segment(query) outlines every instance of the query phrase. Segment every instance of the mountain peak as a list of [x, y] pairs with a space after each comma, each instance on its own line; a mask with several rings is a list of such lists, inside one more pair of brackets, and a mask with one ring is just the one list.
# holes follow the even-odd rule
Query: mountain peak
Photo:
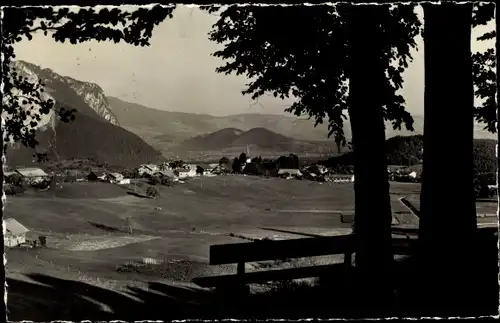
[[[51, 160], [63, 160], [73, 158], [92, 158], [101, 162], [123, 166], [136, 165], [148, 161], [161, 160], [163, 155], [147, 144], [138, 136], [120, 127], [117, 118], [111, 111], [106, 97], [101, 87], [94, 83], [85, 82], [59, 75], [53, 71], [22, 60], [13, 62], [14, 69], [23, 76], [28, 77], [31, 83], [42, 79], [46, 90], [41, 94], [55, 101], [56, 108], [48, 114], [41, 115], [42, 119], [36, 128], [36, 139], [40, 143], [37, 147], [36, 152], [46, 152]], [[9, 163], [13, 165], [23, 164], [28, 166], [31, 162], [33, 150], [19, 145], [13, 145], [8, 151]], [[68, 123], [61, 122], [55, 115], [54, 110], [63, 107], [76, 110], [75, 121]]]
[[[47, 92], [51, 93], [56, 92], [58, 97], [54, 97], [54, 100], [62, 104], [71, 105], [79, 112], [89, 115], [96, 115], [114, 125], [119, 125], [118, 120], [111, 110], [110, 105], [101, 87], [94, 83], [80, 81], [73, 78], [61, 75], [48, 68], [43, 68], [35, 64], [21, 60], [16, 60], [13, 64], [15, 69], [29, 77], [32, 82], [41, 79], [45, 85]], [[88, 108], [92, 109], [94, 113], [89, 113]]]

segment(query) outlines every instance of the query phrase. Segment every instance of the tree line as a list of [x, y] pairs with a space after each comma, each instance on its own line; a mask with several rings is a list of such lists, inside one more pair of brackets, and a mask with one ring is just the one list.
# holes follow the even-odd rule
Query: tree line
[[275, 174], [280, 169], [286, 168], [287, 169], [296, 169], [300, 168], [300, 165], [298, 156], [292, 153], [278, 157], [276, 160], [268, 158], [263, 158], [260, 156], [254, 157], [249, 159], [247, 155], [243, 152], [237, 157], [233, 157], [230, 169], [229, 166], [230, 160], [224, 156], [219, 161], [219, 166], [221, 166], [235, 174], [262, 175], [268, 175]]
[[[385, 146], [385, 151], [388, 165], [412, 166], [422, 163], [424, 144], [423, 135], [413, 135], [409, 136], [397, 136], [387, 139]], [[496, 141], [491, 139], [475, 139], [473, 145], [473, 164], [477, 173], [486, 173], [495, 174], [498, 167], [497, 159], [495, 153], [496, 145]], [[354, 165], [354, 152], [347, 152], [341, 155], [332, 157], [326, 160], [319, 162], [327, 167], [334, 168], [337, 166], [345, 166]], [[455, 169], [454, 164], [461, 156], [454, 154], [447, 157], [447, 161], [449, 166], [441, 171], [446, 171]], [[450, 141], [455, 139], [450, 137]]]

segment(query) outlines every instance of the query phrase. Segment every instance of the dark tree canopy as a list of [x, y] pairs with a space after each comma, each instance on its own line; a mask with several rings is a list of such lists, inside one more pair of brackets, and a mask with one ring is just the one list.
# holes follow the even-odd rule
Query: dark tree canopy
[[247, 155], [245, 153], [241, 153], [239, 156], [239, 163], [241, 164], [245, 164], [247, 159]]
[[490, 139], [474, 139], [474, 166], [477, 172], [482, 173], [486, 173], [493, 174], [497, 171], [498, 161], [495, 153], [497, 141]]
[[227, 165], [229, 163], [229, 159], [228, 158], [224, 156], [225, 157], [222, 157], [219, 161], [219, 165]]
[[232, 164], [232, 169], [233, 173], [240, 173], [241, 171], [241, 165], [239, 159], [236, 157], [235, 157]]
[[[495, 48], [489, 48], [485, 52], [473, 53], [473, 74], [475, 89], [475, 96], [482, 100], [481, 104], [475, 107], [475, 117], [477, 121], [485, 124], [485, 129], [495, 134], [497, 117], [496, 113], [497, 105], [496, 99], [497, 91], [497, 66]], [[483, 26], [494, 19], [495, 11], [495, 3], [480, 2], [475, 4], [473, 12], [473, 18], [472, 27]], [[477, 40], [482, 41], [490, 40], [496, 38], [496, 31], [494, 30], [477, 37]]]
[[[218, 73], [245, 75], [252, 80], [242, 94], [250, 94], [255, 100], [266, 93], [271, 93], [276, 97], [285, 98], [294, 97], [298, 100], [285, 110], [299, 116], [305, 114], [315, 120], [315, 125], [322, 124], [326, 118], [329, 126], [329, 136], [333, 135], [338, 144], [346, 145], [343, 129], [343, 124], [347, 117], [344, 113], [347, 109], [348, 80], [346, 70], [348, 54], [348, 13], [349, 5], [293, 6], [286, 7], [232, 6], [221, 12], [219, 21], [214, 25], [210, 35], [211, 40], [226, 46], [213, 55], [228, 61], [225, 65], [217, 69]], [[383, 105], [386, 119], [393, 121], [394, 128], [400, 129], [403, 122], [407, 129], [413, 130], [413, 119], [404, 107], [404, 98], [395, 92], [402, 87], [402, 73], [411, 59], [410, 50], [416, 46], [414, 39], [421, 29], [412, 5], [387, 6], [386, 17], [380, 18], [386, 25], [380, 26], [383, 40], [384, 54], [380, 59], [387, 63], [387, 79], [384, 87], [386, 93]], [[219, 7], [210, 7], [210, 11], [218, 11]], [[280, 17], [278, 25], [276, 17]]]
[[389, 166], [390, 165], [400, 165], [409, 166], [421, 163], [423, 146], [423, 135], [416, 135], [414, 136], [397, 136], [390, 138], [386, 142], [386, 153]]
[[35, 137], [35, 128], [41, 120], [42, 116], [54, 110], [63, 122], [74, 120], [73, 109], [65, 107], [58, 107], [57, 112], [53, 101], [44, 94], [44, 85], [42, 81], [33, 83], [18, 73], [12, 64], [16, 57], [14, 50], [14, 45], [25, 37], [30, 41], [36, 32], [42, 32], [46, 35], [50, 35], [54, 41], [63, 43], [67, 41], [73, 44], [81, 43], [89, 40], [123, 42], [136, 46], [148, 46], [154, 27], [171, 15], [174, 7], [165, 7], [157, 6], [150, 8], [140, 8], [130, 12], [115, 8], [111, 9], [105, 8], [98, 10], [91, 8], [83, 8], [71, 12], [69, 8], [46, 7], [6, 7], [2, 9], [4, 14], [2, 24], [2, 79], [4, 86], [2, 107], [6, 117], [5, 130], [5, 142], [19, 142], [28, 147], [34, 148], [38, 144]]
[[[423, 135], [413, 135], [411, 136], [397, 136], [387, 139], [385, 147], [389, 165], [396, 165], [409, 166], [420, 163], [418, 161], [422, 159]], [[497, 168], [497, 161], [495, 154], [496, 141], [491, 139], [474, 139], [474, 167], [478, 173], [486, 173], [491, 174], [496, 172]], [[336, 168], [340, 166], [354, 165], [354, 156], [351, 151], [338, 156], [332, 157], [327, 160], [318, 163], [330, 168]], [[453, 165], [461, 156], [449, 156], [448, 164], [450, 165], [450, 169], [454, 169]], [[450, 140], [454, 140], [451, 136]]]
[[496, 57], [494, 48], [491, 48], [482, 53], [477, 53], [473, 54], [473, 72], [474, 82], [476, 86], [475, 95], [482, 100], [481, 104], [475, 107], [475, 117], [478, 122], [485, 123], [485, 127], [489, 132], [496, 133], [496, 123], [497, 119], [496, 112], [496, 100], [495, 98], [497, 90], [496, 79]]

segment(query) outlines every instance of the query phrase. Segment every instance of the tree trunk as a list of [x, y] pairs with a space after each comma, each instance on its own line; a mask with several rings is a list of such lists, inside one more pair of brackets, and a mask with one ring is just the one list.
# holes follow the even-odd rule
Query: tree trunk
[[391, 282], [391, 273], [394, 262], [391, 247], [391, 226], [392, 220], [386, 157], [385, 152], [385, 128], [382, 102], [379, 98], [382, 92], [379, 87], [385, 82], [385, 71], [387, 67], [382, 65], [380, 60], [382, 49], [376, 46], [379, 29], [378, 11], [388, 9], [384, 6], [372, 5], [351, 6], [349, 10], [349, 65], [348, 69], [349, 85], [349, 111], [352, 133], [352, 141], [354, 156], [355, 223], [356, 247], [355, 265], [363, 288], [360, 295], [361, 300], [379, 310], [392, 302], [394, 294]]
[[473, 184], [473, 90], [471, 44], [471, 27], [472, 3], [459, 4], [449, 2], [440, 4], [423, 4], [424, 12], [425, 77], [424, 140], [423, 177], [421, 196], [420, 240], [422, 248], [422, 280], [418, 283], [424, 290], [421, 301], [425, 302], [428, 310], [434, 311], [428, 315], [452, 315], [468, 309], [473, 302], [474, 297], [472, 275], [475, 236], [477, 227], [474, 189]]
[[[500, 189], [498, 188], [498, 184], [500, 176], [500, 158], [498, 142], [500, 142], [500, 132], [498, 129], [498, 122], [497, 124], [497, 133], [498, 137], [497, 140], [496, 155], [498, 164], [497, 169], [497, 195], [499, 206], [500, 204]], [[500, 28], [499, 23], [500, 25], [500, 19], [498, 14], [498, 10], [499, 9], [495, 8], [495, 24], [496, 28], [495, 47], [496, 52], [498, 57], [499, 49], [500, 51], [499, 40]], [[498, 70], [498, 58], [497, 59], [497, 68], [496, 72], [497, 86], [496, 100], [497, 104], [497, 112], [496, 110], [497, 123], [499, 119], [499, 114], [498, 105], [500, 102], [500, 88], [498, 84], [500, 84], [500, 74]]]

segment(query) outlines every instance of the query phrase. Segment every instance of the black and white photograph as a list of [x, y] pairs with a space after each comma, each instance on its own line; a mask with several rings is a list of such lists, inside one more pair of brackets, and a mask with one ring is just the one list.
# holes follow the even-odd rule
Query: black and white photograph
[[7, 321], [99, 321], [341, 318], [345, 319], [498, 316], [499, 310], [497, 72], [498, 20], [494, 2], [443, 2], [281, 4], [176, 4], [69, 6], [2, 6], [2, 201]]

